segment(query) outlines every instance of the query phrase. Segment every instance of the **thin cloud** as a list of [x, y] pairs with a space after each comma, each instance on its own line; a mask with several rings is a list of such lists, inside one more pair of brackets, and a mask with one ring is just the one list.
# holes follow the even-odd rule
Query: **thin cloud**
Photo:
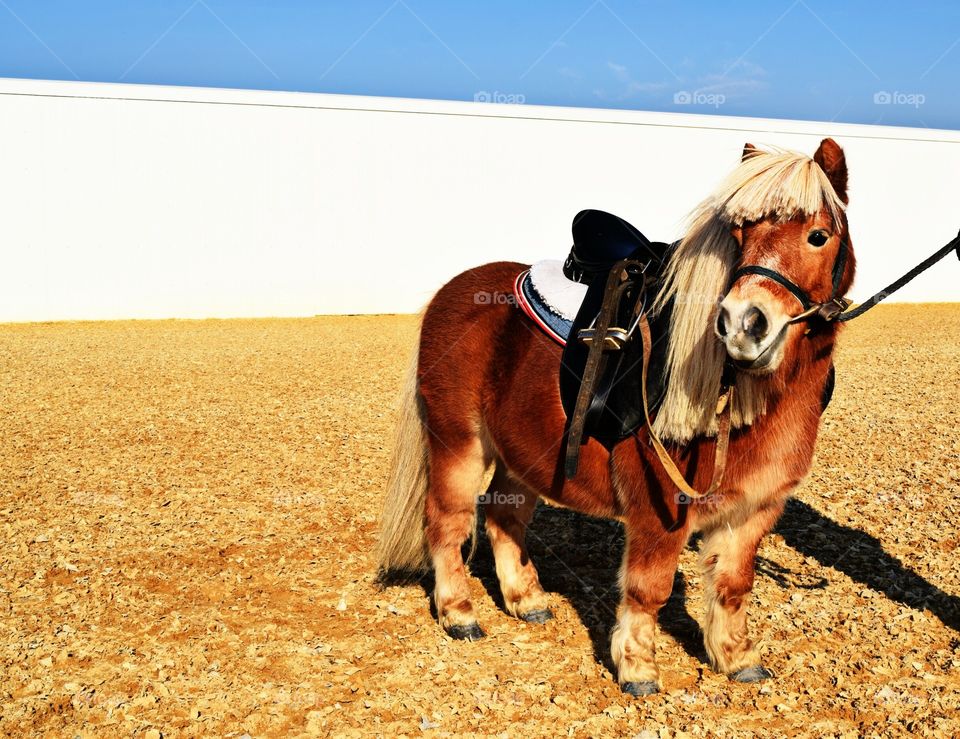
[[638, 80], [633, 77], [628, 67], [613, 61], [607, 61], [606, 66], [620, 85], [619, 89], [612, 93], [602, 89], [594, 89], [594, 96], [606, 100], [626, 100], [634, 96], [660, 92], [670, 87], [667, 82], [660, 81]]
[[757, 79], [725, 79], [725, 80], [710, 84], [702, 85], [696, 88], [698, 92], [711, 93], [722, 93], [728, 98], [740, 96], [745, 96], [752, 93], [756, 93], [767, 89], [768, 85], [765, 81]]
[[768, 89], [767, 71], [759, 65], [745, 60], [739, 60], [731, 66], [726, 67], [727, 71], [721, 74], [713, 73], [702, 76], [692, 86], [697, 92], [722, 94], [728, 98], [745, 97]]

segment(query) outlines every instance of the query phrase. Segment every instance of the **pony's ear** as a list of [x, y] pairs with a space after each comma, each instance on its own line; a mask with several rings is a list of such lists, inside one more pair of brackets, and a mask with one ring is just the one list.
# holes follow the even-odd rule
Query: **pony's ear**
[[844, 153], [841, 147], [831, 138], [824, 138], [813, 158], [826, 174], [838, 196], [844, 204], [848, 203], [847, 189], [848, 173]]
[[759, 149], [751, 143], [747, 142], [744, 146], [741, 161], [745, 161], [749, 158], [755, 154], [759, 152]]

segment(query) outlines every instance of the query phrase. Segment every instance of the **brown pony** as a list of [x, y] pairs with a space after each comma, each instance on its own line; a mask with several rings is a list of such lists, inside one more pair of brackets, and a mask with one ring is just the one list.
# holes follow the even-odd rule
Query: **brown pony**
[[[841, 242], [847, 242], [847, 170], [842, 148], [826, 138], [812, 157], [785, 151], [761, 151], [747, 144], [741, 163], [693, 214], [689, 231], [672, 254], [654, 311], [673, 301], [668, 357], [669, 380], [664, 402], [653, 423], [689, 483], [702, 491], [712, 477], [717, 432], [716, 411], [723, 365], [730, 359], [738, 369], [726, 474], [716, 493], [694, 501], [678, 493], [650, 445], [646, 427], [609, 450], [591, 438], [582, 448], [577, 477], [566, 480], [563, 471], [566, 420], [557, 386], [561, 349], [538, 333], [511, 300], [489, 298], [509, 295], [524, 264], [492, 263], [462, 273], [439, 290], [423, 316], [419, 347], [406, 383], [394, 461], [383, 517], [379, 561], [381, 572], [434, 569], [435, 603], [440, 624], [453, 638], [473, 640], [484, 636], [474, 614], [461, 547], [474, 530], [478, 499], [485, 505], [485, 520], [506, 609], [520, 619], [540, 623], [550, 618], [549, 601], [525, 548], [525, 532], [538, 499], [596, 516], [620, 519], [625, 527], [626, 544], [620, 578], [622, 600], [610, 647], [623, 691], [642, 696], [660, 689], [655, 644], [657, 614], [670, 595], [679, 557], [693, 532], [702, 532], [701, 559], [707, 589], [703, 639], [713, 668], [747, 683], [770, 677], [748, 632], [746, 608], [753, 585], [756, 549], [810, 468], [839, 325], [832, 322], [790, 322], [801, 311], [795, 293], [767, 275], [752, 272], [730, 282], [739, 265], [756, 265], [778, 272], [818, 303], [828, 301], [835, 286], [843, 296], [854, 278], [853, 254], [840, 261]], [[490, 467], [494, 472], [485, 496], [481, 486]]]

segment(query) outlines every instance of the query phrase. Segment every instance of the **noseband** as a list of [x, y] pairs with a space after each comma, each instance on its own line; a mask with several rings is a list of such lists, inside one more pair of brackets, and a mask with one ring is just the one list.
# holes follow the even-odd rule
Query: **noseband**
[[960, 234], [956, 237], [895, 281], [853, 309], [847, 310], [851, 303], [847, 298], [839, 296], [839, 289], [845, 269], [849, 248], [847, 237], [842, 238], [832, 273], [832, 296], [826, 303], [814, 303], [805, 291], [787, 278], [773, 270], [759, 265], [750, 265], [742, 267], [734, 273], [728, 286], [727, 293], [739, 279], [747, 275], [754, 274], [766, 277], [778, 283], [792, 293], [804, 307], [803, 312], [791, 319], [788, 323], [796, 323], [818, 317], [825, 321], [833, 321], [846, 322], [862, 315], [951, 253], [955, 253], [960, 260]]
[[832, 270], [832, 290], [830, 299], [822, 303], [814, 302], [806, 291], [789, 279], [775, 270], [759, 265], [746, 265], [735, 271], [727, 288], [727, 292], [743, 277], [749, 275], [758, 275], [774, 281], [790, 292], [802, 305], [804, 311], [790, 319], [789, 324], [809, 320], [816, 316], [828, 321], [833, 321], [852, 303], [839, 294], [848, 256], [849, 247], [846, 235], [841, 240], [837, 255]]

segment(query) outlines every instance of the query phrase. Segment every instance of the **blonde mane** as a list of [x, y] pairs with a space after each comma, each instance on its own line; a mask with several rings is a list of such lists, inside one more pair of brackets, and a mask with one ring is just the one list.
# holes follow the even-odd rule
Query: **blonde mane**
[[[718, 302], [726, 291], [729, 279], [739, 260], [739, 245], [730, 232], [733, 227], [766, 219], [787, 220], [800, 215], [812, 216], [825, 209], [839, 222], [844, 206], [823, 170], [812, 158], [795, 152], [757, 150], [749, 154], [709, 197], [690, 214], [688, 231], [676, 249], [666, 269], [664, 285], [652, 308], [657, 311], [674, 301], [667, 360], [668, 387], [653, 427], [660, 437], [684, 444], [696, 435], [715, 435], [717, 431], [715, 411], [726, 352], [713, 331]], [[748, 426], [766, 411], [767, 401], [763, 380], [742, 374], [738, 379], [731, 416], [734, 427]]]

